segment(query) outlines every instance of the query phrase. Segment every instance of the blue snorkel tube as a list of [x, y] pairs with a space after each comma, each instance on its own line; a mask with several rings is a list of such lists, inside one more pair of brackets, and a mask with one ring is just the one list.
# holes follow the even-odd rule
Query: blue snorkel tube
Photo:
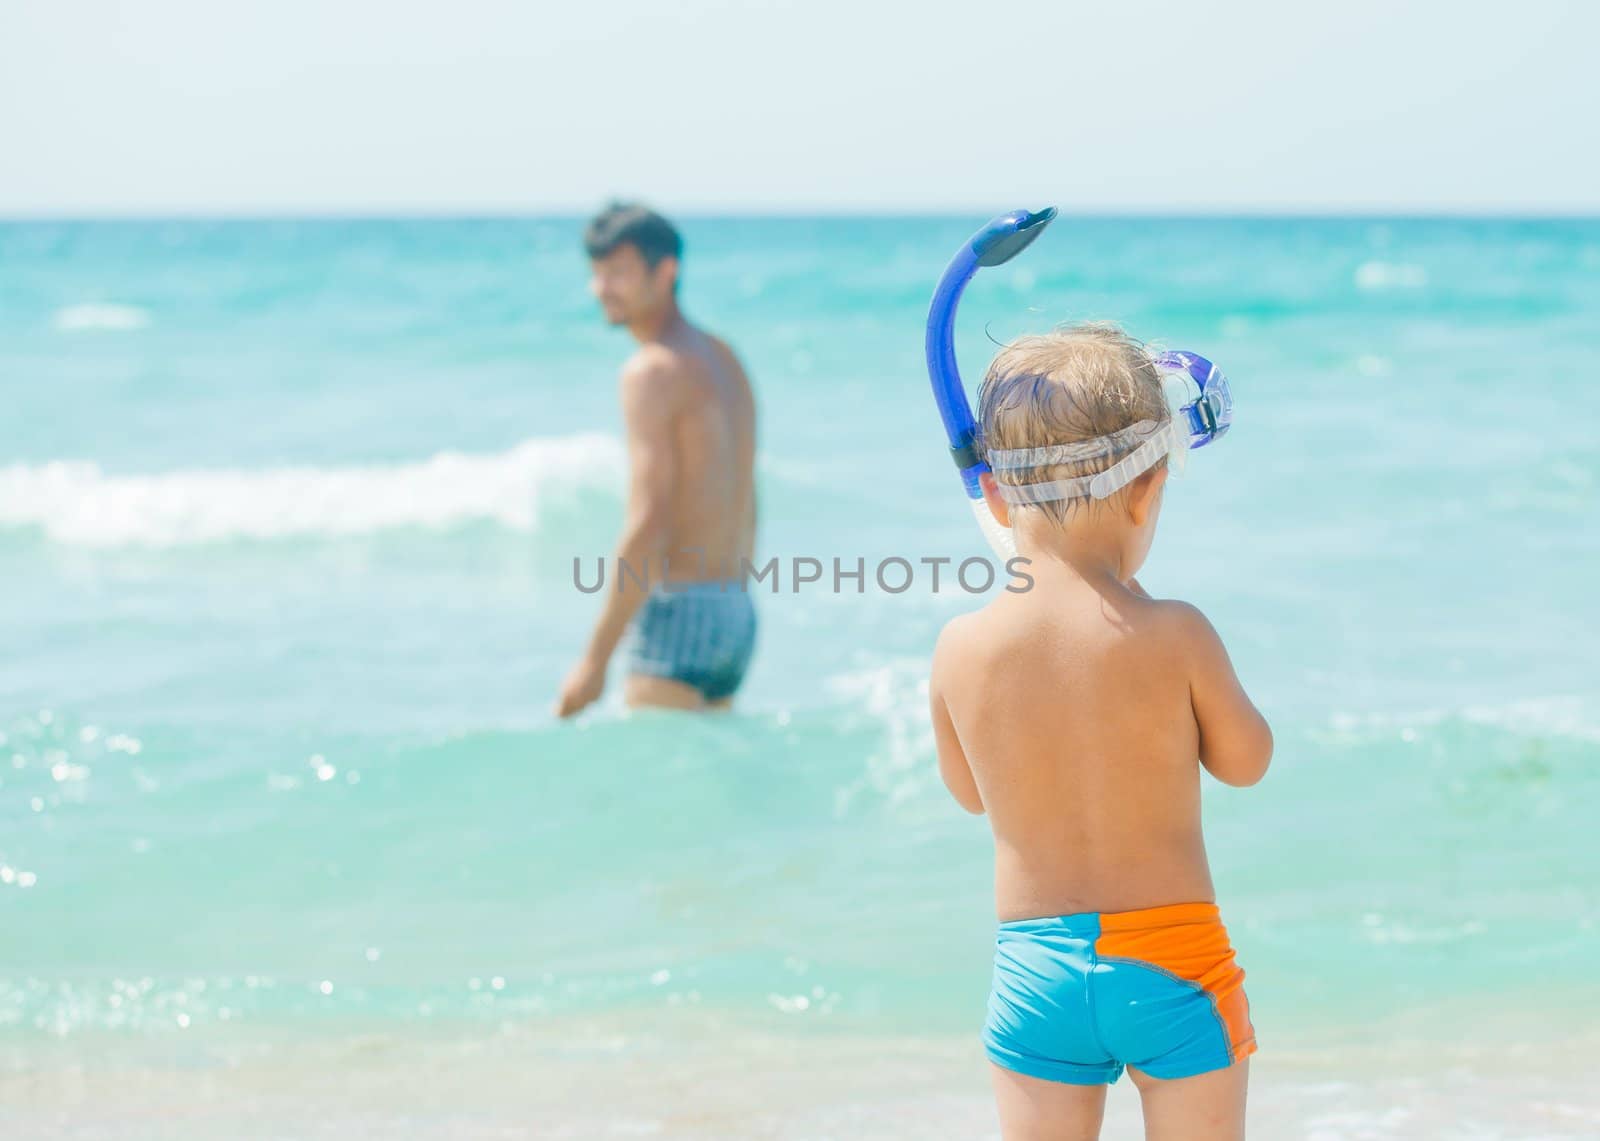
[[998, 555], [1008, 559], [1016, 553], [1010, 532], [991, 516], [983, 497], [979, 476], [990, 469], [976, 450], [975, 421], [956, 362], [954, 339], [955, 314], [963, 292], [980, 267], [1003, 265], [1029, 246], [1058, 214], [1053, 206], [1037, 212], [1017, 210], [995, 218], [961, 247], [942, 275], [932, 301], [926, 326], [925, 349], [928, 373], [953, 458], [980, 525]]
[[[976, 424], [955, 357], [954, 320], [961, 295], [979, 268], [1004, 264], [1026, 249], [1058, 214], [1053, 206], [1039, 211], [1016, 210], [993, 219], [959, 249], [939, 280], [929, 311], [925, 339], [927, 369], [952, 456], [981, 529], [998, 555], [1007, 560], [1016, 554], [1011, 530], [995, 519], [984, 500], [980, 478], [990, 468], [978, 450]], [[1232, 423], [1233, 403], [1225, 376], [1210, 361], [1191, 352], [1164, 352], [1153, 359], [1175, 401], [1174, 419], [1191, 449], [1202, 447], [1223, 435]]]

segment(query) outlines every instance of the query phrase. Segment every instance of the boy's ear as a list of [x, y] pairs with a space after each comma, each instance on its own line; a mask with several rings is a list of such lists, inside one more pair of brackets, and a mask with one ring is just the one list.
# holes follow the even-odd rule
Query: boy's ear
[[1168, 476], [1167, 465], [1163, 463], [1139, 476], [1130, 487], [1128, 502], [1128, 509], [1131, 522], [1136, 526], [1143, 526], [1147, 521], [1156, 504]]
[[1000, 495], [993, 473], [986, 470], [980, 473], [980, 484], [985, 502], [994, 518], [1003, 526], [1009, 527], [1009, 503]]

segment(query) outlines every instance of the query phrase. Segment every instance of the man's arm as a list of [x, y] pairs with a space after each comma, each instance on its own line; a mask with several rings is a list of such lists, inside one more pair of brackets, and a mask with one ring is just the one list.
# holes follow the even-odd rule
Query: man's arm
[[670, 513], [677, 476], [677, 463], [672, 432], [680, 398], [680, 378], [671, 364], [641, 353], [624, 368], [621, 379], [621, 402], [625, 426], [630, 474], [625, 521], [613, 558], [614, 587], [604, 592], [603, 607], [582, 658], [567, 679], [557, 706], [559, 716], [571, 715], [598, 698], [603, 686], [607, 666], [628, 625], [650, 592], [648, 584], [659, 580], [669, 541]]

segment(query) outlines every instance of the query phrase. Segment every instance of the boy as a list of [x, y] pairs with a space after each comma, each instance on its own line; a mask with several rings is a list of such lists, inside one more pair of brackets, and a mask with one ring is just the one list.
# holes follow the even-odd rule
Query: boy
[[949, 622], [934, 651], [930, 695], [941, 775], [962, 807], [989, 815], [995, 838], [999, 932], [985, 1038], [1005, 1141], [1097, 1139], [1108, 1085], [1128, 1066], [1140, 1093], [1148, 1141], [1225, 1141], [1243, 1137], [1248, 1056], [1257, 1048], [1238, 968], [1217, 910], [1201, 832], [1199, 767], [1232, 786], [1259, 781], [1272, 755], [1271, 731], [1240, 686], [1218, 636], [1198, 610], [1182, 602], [1150, 599], [1134, 578], [1152, 544], [1167, 473], [1164, 454], [1141, 471], [1143, 453], [1091, 487], [1091, 478], [1128, 459], [1171, 418], [1159, 374], [1143, 347], [1113, 327], [1093, 324], [1017, 340], [997, 354], [979, 392], [981, 443], [994, 473], [982, 476], [987, 505], [1012, 532], [1034, 582], [1026, 593], [1003, 592], [983, 610]]

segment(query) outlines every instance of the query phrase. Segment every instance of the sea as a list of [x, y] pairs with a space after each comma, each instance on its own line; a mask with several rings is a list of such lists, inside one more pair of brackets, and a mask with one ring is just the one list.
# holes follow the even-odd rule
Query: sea
[[[5, 1138], [999, 1138], [980, 1043], [994, 928], [990, 836], [941, 787], [926, 706], [929, 654], [941, 625], [1001, 588], [953, 572], [986, 550], [950, 461], [923, 367], [923, 319], [945, 261], [986, 217], [685, 217], [683, 308], [739, 352], [759, 400], [759, 554], [780, 572], [758, 585], [759, 649], [730, 714], [628, 713], [616, 667], [601, 703], [566, 723], [550, 707], [599, 610], [585, 583], [619, 533], [626, 473], [615, 376], [633, 345], [594, 304], [576, 218], [19, 221], [0, 223], [0, 1129]], [[1600, 219], [1080, 217], [1068, 209], [1022, 257], [977, 276], [959, 313], [958, 357], [971, 387], [999, 342], [1068, 321], [1115, 320], [1146, 342], [1204, 353], [1231, 379], [1235, 426], [1173, 481], [1142, 584], [1205, 611], [1277, 735], [1274, 767], [1258, 787], [1205, 787], [1205, 828], [1219, 900], [1244, 969], [1261, 1051], [1252, 1061], [1251, 1136], [1314, 1141], [1600, 1138], [1600, 409], [1585, 400], [1600, 360]], [[1137, 1094], [1126, 1081], [1111, 1090], [1105, 1137], [1139, 1137]], [[909, 589], [887, 589], [875, 571], [892, 559], [912, 565]]]

